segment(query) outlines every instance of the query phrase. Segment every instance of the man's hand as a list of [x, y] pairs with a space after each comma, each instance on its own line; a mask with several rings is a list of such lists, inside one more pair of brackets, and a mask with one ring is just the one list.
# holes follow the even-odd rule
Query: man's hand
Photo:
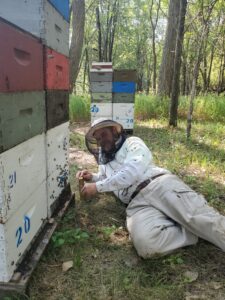
[[86, 198], [90, 198], [90, 197], [95, 195], [97, 192], [96, 183], [85, 183], [83, 189], [81, 191], [82, 195]]
[[79, 179], [80, 177], [84, 177], [82, 178], [87, 181], [91, 181], [93, 176], [92, 173], [87, 170], [81, 170], [83, 171], [78, 171], [76, 175], [76, 178]]

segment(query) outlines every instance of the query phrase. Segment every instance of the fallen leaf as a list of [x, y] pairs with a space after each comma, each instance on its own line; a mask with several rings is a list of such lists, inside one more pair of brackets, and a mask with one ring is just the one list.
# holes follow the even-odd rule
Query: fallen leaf
[[50, 218], [48, 221], [49, 224], [53, 224], [55, 222], [54, 218]]
[[184, 274], [184, 276], [187, 280], [188, 282], [192, 282], [196, 280], [198, 277], [198, 272], [196, 272], [186, 271]]
[[223, 283], [217, 282], [212, 282], [211, 284], [213, 289], [217, 290], [222, 288], [223, 287]]
[[137, 266], [140, 261], [140, 260], [139, 258], [135, 256], [136, 257], [128, 257], [128, 258], [124, 260], [124, 262], [126, 266], [131, 268]]
[[73, 261], [66, 261], [68, 262], [64, 262], [62, 265], [62, 271], [65, 272], [66, 272], [73, 267]]

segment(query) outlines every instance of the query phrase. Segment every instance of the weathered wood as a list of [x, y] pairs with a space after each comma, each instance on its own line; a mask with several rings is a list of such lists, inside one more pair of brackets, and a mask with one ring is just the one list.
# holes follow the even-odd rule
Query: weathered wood
[[64, 55], [53, 50], [49, 48], [45, 47], [44, 53], [45, 59], [44, 63], [45, 81], [45, 88], [48, 90], [68, 90], [69, 88], [69, 59], [65, 56]]
[[42, 39], [43, 43], [54, 50], [63, 54], [68, 57], [69, 55], [69, 24], [57, 10], [50, 4], [48, 0], [28, 0], [24, 1], [6, 0], [1, 0], [0, 18], [1, 17], [30, 33], [37, 37]]
[[92, 93], [112, 93], [112, 82], [91, 82], [91, 84], [90, 89]]
[[91, 103], [91, 123], [92, 123], [97, 119], [103, 117], [110, 119], [112, 119], [112, 103]]
[[51, 217], [52, 213], [51, 207], [57, 199], [67, 184], [68, 180], [69, 170], [68, 158], [69, 144], [69, 122], [67, 122], [62, 124], [47, 131], [46, 136], [46, 143], [47, 165], [47, 201], [48, 217]]
[[90, 72], [90, 80], [93, 81], [99, 81], [103, 82], [112, 81], [113, 73], [111, 69], [99, 70], [91, 69]]
[[0, 19], [0, 39], [1, 43], [0, 52], [0, 64], [1, 68], [0, 77], [0, 92], [30, 91], [43, 90], [43, 49], [42, 45], [39, 40], [6, 22], [5, 22]]
[[135, 98], [135, 94], [127, 93], [113, 93], [113, 103], [134, 103]]
[[47, 126], [47, 130], [48, 130], [61, 124], [68, 121], [69, 119], [69, 93], [66, 91], [56, 90], [58, 91], [47, 91], [46, 94], [46, 108]]
[[132, 81], [136, 82], [137, 78], [137, 74], [136, 70], [114, 70], [113, 75], [113, 81], [125, 82], [129, 82]]
[[20, 207], [31, 198], [35, 191], [46, 179], [46, 167], [45, 144], [45, 136], [44, 134], [38, 135], [20, 144], [1, 154], [0, 155], [0, 222], [5, 223], [10, 218], [17, 213]]
[[31, 246], [36, 236], [43, 225], [47, 219], [47, 202], [46, 183], [44, 180], [43, 183], [37, 187], [35, 191], [31, 194], [29, 198], [21, 204], [17, 210], [4, 224], [0, 223], [0, 250], [1, 248], [0, 257], [0, 282], [9, 282], [17, 268], [18, 263], [22, 260], [25, 256], [28, 250]]
[[0, 153], [1, 153], [45, 131], [46, 127], [45, 104], [45, 97], [44, 92], [27, 92], [25, 93], [0, 93]]
[[94, 102], [99, 103], [108, 102], [108, 103], [112, 102], [112, 93], [92, 93], [91, 96], [91, 101]]
[[123, 126], [124, 129], [133, 129], [134, 123], [134, 104], [130, 103], [113, 103], [113, 120], [119, 123]]
[[51, 222], [46, 223], [44, 227], [35, 240], [31, 248], [24, 259], [20, 264], [15, 272], [22, 274], [16, 282], [12, 280], [7, 283], [0, 283], [0, 298], [1, 300], [4, 296], [8, 296], [14, 294], [25, 294], [30, 279], [32, 274], [37, 266], [38, 263], [46, 248], [50, 241], [51, 237], [56, 229], [69, 206], [75, 199], [75, 195], [71, 193], [70, 184], [64, 189], [62, 193], [58, 199], [53, 216], [54, 216], [54, 219], [51, 219]]
[[112, 62], [92, 62], [92, 66], [91, 64], [92, 69], [100, 70], [103, 69], [112, 69]]

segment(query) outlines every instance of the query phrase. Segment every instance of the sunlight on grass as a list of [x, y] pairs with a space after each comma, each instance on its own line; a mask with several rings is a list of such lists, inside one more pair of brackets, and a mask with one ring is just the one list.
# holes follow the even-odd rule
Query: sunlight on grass
[[90, 96], [88, 95], [84, 96], [80, 96], [70, 95], [69, 109], [70, 115], [70, 120], [73, 121], [79, 122], [80, 121], [89, 121], [90, 119]]
[[[30, 283], [30, 300], [54, 299], [90, 299], [103, 300], [107, 299], [140, 300], [144, 299], [153, 300], [157, 299], [162, 300], [181, 300], [186, 298], [189, 293], [209, 293], [209, 299], [213, 299], [214, 290], [209, 285], [214, 282], [221, 284], [221, 294], [225, 294], [224, 281], [224, 269], [221, 263], [224, 259], [224, 253], [209, 243], [201, 240], [197, 245], [181, 249], [170, 255], [144, 260], [138, 257], [129, 239], [125, 226], [125, 206], [115, 199], [111, 193], [97, 195], [92, 200], [80, 201], [76, 198], [75, 207], [70, 208], [53, 237]], [[191, 140], [186, 141], [186, 120], [179, 120], [177, 129], [168, 127], [168, 122], [161, 109], [161, 117], [152, 117], [135, 123], [134, 135], [142, 138], [153, 153], [154, 160], [157, 165], [168, 169], [179, 176], [194, 189], [205, 196], [209, 203], [225, 215], [225, 184], [224, 180], [225, 170], [225, 149], [224, 126], [222, 122], [206, 120], [193, 123]], [[71, 147], [80, 150], [85, 150], [84, 136], [74, 131], [71, 135]], [[74, 178], [78, 167], [74, 161], [70, 168], [72, 188], [77, 189], [77, 183]], [[185, 276], [186, 271], [193, 271], [200, 275], [195, 282], [188, 282]], [[73, 260], [74, 266], [68, 272], [63, 273], [61, 267], [63, 261]], [[84, 99], [80, 101], [88, 101]]]
[[[206, 96], [198, 96], [194, 101], [194, 111], [193, 118], [196, 120], [205, 120], [210, 121], [225, 122], [225, 96], [210, 95], [210, 94]], [[152, 118], [158, 118], [156, 119], [164, 118], [168, 118], [169, 111], [170, 99], [162, 99], [158, 96], [154, 96], [141, 94], [136, 94], [135, 99], [135, 117], [140, 120], [144, 120]], [[189, 108], [189, 97], [179, 97], [178, 117], [181, 118], [186, 119]]]
[[224, 199], [225, 152], [224, 126], [220, 123], [206, 122], [193, 122], [192, 137], [190, 141], [187, 141], [185, 135], [186, 125], [186, 121], [179, 121], [178, 128], [174, 129], [168, 127], [166, 120], [153, 120], [139, 122], [135, 129], [134, 134], [142, 138], [150, 148], [153, 154], [155, 163], [160, 166], [168, 169], [179, 176], [196, 190], [201, 193], [218, 208], [225, 213], [225, 207]]

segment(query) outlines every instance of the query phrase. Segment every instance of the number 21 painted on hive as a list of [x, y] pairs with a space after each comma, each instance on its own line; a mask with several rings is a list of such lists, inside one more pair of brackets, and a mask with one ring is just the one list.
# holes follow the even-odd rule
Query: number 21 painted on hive
[[13, 173], [9, 175], [9, 188], [13, 188], [16, 184], [16, 171], [13, 172]]

